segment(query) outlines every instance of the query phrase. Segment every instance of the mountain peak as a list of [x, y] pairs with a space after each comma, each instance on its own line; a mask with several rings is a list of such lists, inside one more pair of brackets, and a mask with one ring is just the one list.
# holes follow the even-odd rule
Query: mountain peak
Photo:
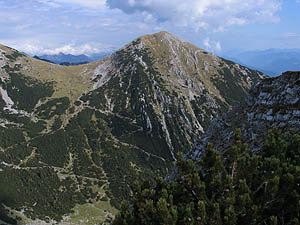
[[170, 47], [171, 48], [177, 46], [177, 47], [181, 47], [189, 45], [190, 47], [193, 46], [193, 48], [197, 48], [198, 49], [197, 47], [191, 44], [186, 42], [175, 35], [170, 33], [166, 31], [160, 31], [160, 32], [152, 34], [145, 35], [139, 38], [146, 46], [150, 48], [154, 47], [154, 48], [159, 46], [166, 45]]
[[183, 42], [182, 40], [175, 35], [166, 31], [161, 31], [156, 33], [150, 34], [145, 35], [139, 38], [143, 39], [154, 38], [168, 39], [172, 38], [173, 39], [181, 40]]

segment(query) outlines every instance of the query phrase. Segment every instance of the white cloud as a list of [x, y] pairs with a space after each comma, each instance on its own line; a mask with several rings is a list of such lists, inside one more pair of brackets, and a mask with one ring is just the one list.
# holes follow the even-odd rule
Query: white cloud
[[84, 54], [99, 53], [100, 51], [100, 49], [89, 44], [79, 45], [81, 46], [70, 45], [70, 44], [68, 45], [64, 45], [66, 46], [59, 47], [52, 49], [43, 49], [43, 53], [48, 54], [54, 54], [63, 53], [67, 54], [67, 53], [75, 55]]
[[204, 39], [203, 44], [207, 49], [210, 49], [211, 47], [210, 40], [211, 39], [208, 38]]
[[215, 50], [217, 52], [221, 52], [222, 50], [221, 43], [219, 41], [216, 43]]
[[23, 19], [24, 15], [22, 13], [16, 14], [12, 14], [8, 11], [2, 10], [0, 10], [0, 15], [1, 13], [0, 19], [0, 23], [8, 23], [6, 24], [11, 23], [18, 22]]
[[203, 40], [203, 44], [206, 50], [214, 52], [221, 52], [222, 50], [221, 43], [218, 41], [211, 41], [210, 38], [206, 38]]
[[[257, 31], [255, 26], [249, 26], [250, 32], [246, 24], [253, 23], [267, 23], [279, 21], [279, 14], [286, 20], [284, 13], [280, 11], [280, 6], [288, 1], [280, 0], [148, 0], [28, 0], [24, 1], [16, 0], [0, 0], [0, 23], [1, 31], [0, 43], [34, 54], [42, 54], [52, 49], [54, 53], [60, 51], [79, 54], [83, 52], [87, 53], [93, 49], [102, 49], [102, 43], [118, 48], [129, 42], [138, 36], [165, 30], [174, 34], [203, 48], [204, 38], [209, 37], [205, 47], [215, 52], [242, 46], [241, 48], [258, 45], [259, 42], [263, 48], [267, 44], [271, 47], [276, 45], [269, 42], [270, 37], [278, 33], [267, 28], [268, 24], [261, 25]], [[282, 30], [282, 35], [285, 30], [290, 32], [278, 37], [278, 42], [291, 47], [298, 47], [298, 31], [291, 29], [283, 29], [283, 23], [278, 23], [278, 30]], [[259, 35], [263, 28], [267, 27], [265, 36]], [[37, 41], [26, 41], [31, 38]], [[87, 43], [89, 47], [83, 47]]]
[[94, 8], [105, 7], [106, 3], [106, 0], [52, 0], [58, 3], [65, 3], [76, 4], [87, 7]]
[[41, 41], [28, 39], [25, 41], [21, 42], [21, 43], [16, 40], [15, 41], [0, 39], [0, 43], [4, 44], [31, 55], [55, 54], [63, 53], [67, 54], [80, 55], [80, 54], [91, 55], [95, 53], [108, 52], [115, 50], [115, 47], [107, 45], [102, 44], [90, 43], [79, 45], [73, 44], [69, 44], [61, 46], [46, 46], [46, 47], [39, 42]]
[[285, 38], [299, 38], [300, 37], [300, 33], [292, 32], [285, 32], [287, 33], [283, 33], [281, 36]]
[[96, 8], [104, 8], [106, 5], [106, 0], [37, 0], [38, 2], [46, 4], [53, 7], [60, 7], [62, 3], [63, 4], [68, 4], [72, 5], [76, 4], [85, 7], [98, 9]]
[[55, 2], [54, 2], [50, 0], [37, 0], [38, 2], [49, 6], [54, 8], [58, 8], [61, 6]]
[[282, 0], [183, 0], [121, 0], [107, 0], [107, 5], [111, 8], [117, 8], [126, 13], [131, 14], [137, 12], [146, 12], [160, 21], [170, 21], [178, 26], [194, 28], [196, 30], [204, 30], [221, 31], [227, 27], [252, 23], [258, 23], [275, 22], [279, 21], [279, 17], [275, 13], [281, 8]]

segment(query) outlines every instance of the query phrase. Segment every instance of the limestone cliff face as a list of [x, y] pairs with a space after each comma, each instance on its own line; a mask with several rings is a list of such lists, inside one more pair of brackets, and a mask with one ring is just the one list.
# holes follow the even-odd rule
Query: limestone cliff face
[[[96, 62], [83, 65], [68, 67], [51, 64], [28, 57], [8, 47], [0, 46], [0, 179], [4, 185], [0, 187], [0, 199], [7, 206], [22, 212], [21, 217], [46, 220], [52, 219], [69, 223], [92, 207], [96, 215], [83, 222], [84, 224], [95, 223], [111, 218], [122, 199], [130, 196], [130, 186], [135, 179], [167, 174], [179, 151], [187, 152], [197, 143], [199, 138], [207, 129], [211, 119], [230, 109], [245, 97], [251, 86], [262, 78], [262, 74], [216, 56], [178, 38], [168, 32], [161, 32], [156, 34], [143, 36], [130, 43], [114, 53]], [[76, 213], [70, 214], [72, 208]], [[20, 186], [24, 189], [21, 193]]]
[[201, 140], [199, 149], [195, 153], [195, 155], [200, 154], [202, 148], [209, 142], [213, 143], [218, 150], [225, 151], [229, 146], [236, 128], [241, 128], [245, 140], [248, 144], [250, 149], [258, 151], [261, 147], [269, 129], [278, 127], [284, 130], [293, 129], [300, 131], [300, 72], [290, 72], [284, 72], [281, 76], [265, 79], [260, 82], [251, 89], [248, 96], [240, 105], [236, 107], [230, 112], [220, 117], [213, 120], [209, 128]]

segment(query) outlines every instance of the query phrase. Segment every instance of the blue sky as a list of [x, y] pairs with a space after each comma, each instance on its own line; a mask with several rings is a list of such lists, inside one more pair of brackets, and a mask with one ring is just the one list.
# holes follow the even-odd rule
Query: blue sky
[[61, 52], [75, 54], [90, 54], [108, 51], [119, 48], [139, 36], [164, 30], [171, 32], [183, 39], [208, 50], [220, 54], [236, 49], [249, 50], [256, 50], [272, 48], [300, 48], [300, 0], [158, 0], [0, 0], [0, 43], [31, 54], [53, 54]]

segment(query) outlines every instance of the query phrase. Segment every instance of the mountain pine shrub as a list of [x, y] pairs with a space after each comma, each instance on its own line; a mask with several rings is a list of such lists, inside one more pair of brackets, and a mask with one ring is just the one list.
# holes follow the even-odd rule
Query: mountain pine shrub
[[165, 180], [157, 178], [154, 184], [147, 182], [141, 184], [135, 183], [133, 190], [133, 196], [130, 202], [123, 202], [121, 209], [114, 221], [113, 225], [187, 225], [209, 225], [260, 224], [281, 225], [286, 224], [293, 225], [300, 224], [300, 134], [293, 131], [284, 132], [277, 129], [270, 132], [260, 153], [254, 155], [241, 140], [241, 133], [238, 129], [231, 149], [222, 154], [214, 149], [212, 145], [208, 145], [200, 161], [184, 160], [183, 155], [178, 154], [177, 166], [178, 174], [176, 180]]

